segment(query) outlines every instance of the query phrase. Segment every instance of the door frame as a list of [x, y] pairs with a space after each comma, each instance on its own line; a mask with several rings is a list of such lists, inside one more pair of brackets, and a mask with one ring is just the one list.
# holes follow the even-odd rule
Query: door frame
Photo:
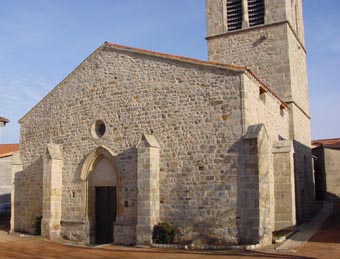
[[97, 164], [100, 160], [104, 158], [108, 159], [111, 164], [113, 168], [113, 172], [116, 176], [116, 195], [117, 199], [116, 216], [116, 221], [119, 219], [123, 209], [120, 203], [121, 184], [120, 183], [120, 172], [117, 167], [116, 156], [110, 149], [104, 146], [100, 146], [86, 156], [81, 166], [80, 173], [80, 179], [83, 183], [83, 212], [84, 222], [86, 225], [87, 235], [87, 244], [95, 244], [95, 216], [94, 218], [95, 210], [94, 198], [95, 192], [95, 186], [93, 186], [90, 180], [90, 176], [93, 172]]

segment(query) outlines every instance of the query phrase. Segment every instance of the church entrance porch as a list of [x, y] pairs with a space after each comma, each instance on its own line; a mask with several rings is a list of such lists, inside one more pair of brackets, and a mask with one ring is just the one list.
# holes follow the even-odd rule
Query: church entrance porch
[[112, 243], [114, 239], [113, 228], [115, 220], [116, 221], [118, 210], [118, 204], [117, 200], [118, 178], [117, 171], [114, 165], [113, 157], [106, 155], [102, 152], [99, 152], [96, 157], [88, 174], [87, 182], [88, 188], [88, 210], [87, 212], [90, 229], [90, 244], [99, 244]]
[[[159, 222], [159, 145], [153, 136], [143, 135], [137, 146], [115, 153], [105, 146], [99, 146], [84, 157], [79, 165], [79, 169], [72, 184], [58, 193], [63, 194], [65, 209], [61, 214], [61, 199], [59, 205], [60, 238], [87, 245], [104, 244], [110, 243], [131, 245], [136, 244], [150, 244], [152, 240], [152, 227]], [[62, 186], [61, 182], [63, 157], [59, 145], [50, 145], [48, 150], [50, 155], [45, 158], [44, 174], [45, 180], [44, 197], [50, 198], [50, 184], [52, 177], [60, 176], [58, 184]], [[48, 223], [49, 217], [43, 217], [43, 223]], [[47, 228], [43, 228], [44, 233], [50, 234]], [[55, 150], [59, 151], [58, 156], [54, 155]], [[51, 203], [45, 202], [46, 207]], [[49, 207], [44, 211], [49, 212]]]

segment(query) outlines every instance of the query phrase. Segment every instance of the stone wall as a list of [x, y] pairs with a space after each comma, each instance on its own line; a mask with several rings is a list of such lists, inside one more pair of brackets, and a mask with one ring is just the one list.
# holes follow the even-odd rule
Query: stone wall
[[[120, 226], [116, 233], [134, 233], [130, 230], [136, 223], [136, 199], [137, 189], [136, 182], [137, 164], [135, 146], [144, 132], [153, 134], [160, 144], [160, 220], [172, 222], [181, 229], [181, 240], [200, 240], [207, 243], [237, 242], [236, 213], [237, 171], [238, 155], [231, 147], [241, 136], [240, 109], [240, 89], [241, 81], [240, 72], [225, 69], [151, 56], [119, 49], [106, 45], [94, 53], [20, 121], [21, 125], [21, 136], [25, 184], [19, 192], [34, 203], [41, 214], [41, 192], [31, 191], [33, 185], [41, 180], [30, 180], [31, 175], [40, 174], [42, 180], [42, 166], [38, 171], [30, 165], [40, 158], [49, 142], [62, 145], [63, 154], [62, 234], [69, 231], [80, 232], [86, 228], [84, 184], [79, 178], [81, 164], [89, 153], [101, 145], [105, 145], [116, 154], [116, 164], [120, 172], [119, 205], [121, 209], [121, 225], [125, 226], [126, 232]], [[98, 118], [106, 123], [106, 132], [103, 138], [95, 138], [91, 136], [91, 127]], [[28, 226], [29, 216], [23, 213], [21, 218], [23, 226]]]
[[339, 198], [340, 196], [340, 176], [339, 172], [340, 160], [340, 150], [336, 149], [324, 148], [324, 155], [325, 161], [324, 161], [326, 177], [326, 188], [327, 192], [330, 196], [331, 197]]
[[240, 243], [254, 243], [264, 245], [269, 245], [272, 241], [272, 233], [274, 229], [274, 192], [273, 157], [271, 148], [272, 146], [268, 133], [264, 124], [250, 125], [239, 147], [243, 150], [243, 155], [240, 159], [240, 171], [238, 177], [238, 225], [240, 233]]
[[[302, 0], [288, 1], [265, 0], [265, 24], [250, 28], [244, 27], [240, 30], [227, 32], [225, 25], [227, 21], [225, 11], [227, 1], [213, 1], [207, 0], [207, 19], [209, 60], [231, 64], [247, 66], [267, 85], [277, 93], [285, 102], [289, 103], [290, 110], [289, 114], [290, 118], [289, 135], [279, 135], [286, 139], [294, 139], [295, 159], [296, 195], [296, 200], [298, 209], [297, 214], [300, 222], [305, 214], [311, 213], [314, 199], [314, 184], [310, 146], [311, 140], [309, 107], [308, 86], [306, 70], [306, 50], [304, 44]], [[255, 119], [256, 116], [249, 116]], [[269, 127], [268, 132], [271, 132]]]
[[273, 145], [279, 138], [288, 139], [289, 137], [289, 111], [286, 107], [282, 107], [282, 103], [275, 97], [269, 92], [260, 92], [259, 88], [260, 84], [255, 80], [248, 76], [243, 76], [244, 88], [244, 127], [247, 129], [250, 125], [264, 124], [268, 133], [270, 141]]
[[137, 244], [142, 245], [148, 245], [152, 244], [152, 233], [153, 227], [159, 223], [160, 215], [160, 197], [159, 180], [160, 164], [159, 153], [160, 146], [154, 136], [144, 134], [140, 142], [137, 146], [138, 152], [137, 188], [138, 190], [137, 213], [137, 224], [136, 228], [137, 240]]
[[226, 0], [206, 0], [206, 8], [207, 30], [208, 36], [216, 35], [219, 34], [224, 33], [227, 31], [226, 10]]
[[33, 162], [21, 171], [15, 172], [13, 181], [15, 182], [14, 191], [12, 189], [12, 194], [15, 193], [12, 202], [15, 204], [12, 204], [15, 215], [15, 225], [13, 229], [14, 231], [27, 233], [34, 234], [37, 230], [37, 223], [42, 215], [42, 204], [43, 182], [43, 163], [42, 158], [31, 161]]
[[323, 146], [319, 146], [312, 149], [312, 152], [315, 157], [314, 163], [315, 171], [316, 196], [317, 200], [321, 201], [330, 198], [330, 199], [335, 198], [340, 198], [339, 172], [338, 167], [339, 169], [339, 164], [340, 150], [335, 148], [328, 148]]
[[[245, 127], [262, 123], [265, 127], [268, 137], [268, 141], [273, 149], [269, 151], [273, 153], [274, 157], [267, 154], [267, 166], [270, 168], [272, 176], [268, 180], [273, 189], [271, 199], [266, 201], [269, 203], [261, 205], [263, 209], [271, 205], [270, 211], [273, 213], [272, 226], [272, 230], [277, 230], [285, 228], [294, 228], [296, 223], [295, 200], [295, 184], [294, 175], [293, 142], [288, 142], [292, 145], [287, 147], [282, 143], [286, 143], [290, 135], [290, 122], [289, 109], [282, 107], [282, 103], [269, 92], [259, 92], [259, 83], [249, 77], [244, 76], [245, 88], [244, 86]], [[289, 148], [284, 154], [282, 147]], [[261, 153], [261, 148], [257, 152]]]
[[[285, 99], [286, 102], [292, 101], [305, 113], [308, 118], [310, 116], [309, 99], [308, 88], [307, 73], [306, 54], [305, 50], [301, 44], [296, 40], [296, 35], [290, 30], [288, 30], [287, 37], [288, 35], [289, 49], [290, 74], [292, 97], [291, 99]], [[310, 131], [310, 127], [304, 127], [305, 130]], [[311, 142], [307, 142], [304, 144], [309, 144], [309, 146]]]
[[[96, 159], [106, 157], [114, 167], [118, 200], [116, 221], [113, 228], [115, 242], [127, 244], [149, 244], [152, 225], [159, 221], [172, 221], [178, 228], [177, 240], [182, 243], [228, 244], [235, 243], [270, 243], [271, 235], [278, 212], [274, 205], [279, 193], [274, 190], [275, 162], [280, 163], [271, 152], [271, 145], [282, 139], [294, 139], [297, 207], [308, 207], [312, 196], [307, 190], [314, 181], [310, 176], [311, 169], [309, 144], [310, 136], [308, 97], [305, 63], [301, 1], [286, 1], [265, 0], [266, 9], [265, 24], [257, 27], [226, 33], [226, 0], [207, 0], [208, 47], [210, 61], [247, 66], [281, 97], [290, 104], [290, 109], [246, 68], [206, 62], [124, 47], [106, 43], [94, 52], [21, 120], [21, 146], [23, 171], [15, 174], [15, 230], [32, 232], [35, 218], [42, 215], [43, 158], [48, 144], [58, 145], [62, 154], [62, 188], [61, 205], [61, 224], [57, 226], [57, 236], [87, 243], [94, 243], [94, 197], [91, 176], [95, 169]], [[157, 150], [144, 149], [137, 145], [142, 137], [147, 135], [158, 140]], [[97, 122], [105, 126], [105, 133], [98, 135]], [[292, 171], [291, 166], [285, 171], [275, 170], [286, 176]]]
[[[302, 4], [299, 0], [292, 2], [287, 0], [285, 1], [265, 0], [266, 11], [265, 24], [260, 26], [229, 32], [221, 25], [226, 24], [225, 18], [221, 12], [225, 6], [225, 1], [211, 1], [207, 0], [207, 10], [208, 46], [209, 60], [231, 64], [246, 66], [252, 70], [261, 80], [275, 91], [285, 102], [292, 102], [304, 112], [306, 117], [309, 118], [309, 107], [308, 88], [306, 68], [306, 52], [304, 44]], [[302, 125], [307, 137], [310, 130], [310, 125], [305, 123]], [[307, 146], [310, 146], [310, 137], [306, 142], [300, 142]], [[294, 118], [295, 123], [299, 125], [299, 118]]]
[[222, 62], [237, 65], [242, 65], [249, 68], [264, 82], [274, 90], [281, 97], [285, 100], [292, 100], [290, 65], [288, 51], [289, 47], [287, 35], [289, 28], [288, 24], [281, 24], [273, 26], [267, 25], [239, 31], [232, 32], [211, 38], [208, 37], [208, 55], [210, 61]]
[[295, 149], [294, 161], [296, 184], [296, 194], [297, 214], [298, 222], [301, 223], [303, 219], [303, 217], [313, 212], [314, 208], [315, 194], [315, 184], [312, 165], [312, 159], [310, 145], [311, 141], [310, 120], [305, 113], [294, 104], [290, 104], [290, 110], [292, 115], [290, 125], [291, 137], [294, 141], [294, 151]]
[[46, 153], [43, 159], [43, 191], [42, 212], [41, 231], [41, 235], [46, 238], [53, 240], [57, 240], [60, 238], [61, 226], [61, 207], [62, 185], [62, 155], [60, 147], [61, 146], [49, 144], [46, 149]]
[[[273, 0], [264, 0], [265, 8], [265, 23], [270, 24], [279, 23], [284, 21], [288, 21], [301, 42], [304, 44], [304, 26], [303, 22], [302, 1], [300, 0], [285, 0], [281, 1]], [[207, 28], [208, 36], [212, 36], [220, 34], [223, 34], [227, 32], [227, 9], [226, 11], [227, 3], [226, 5], [227, 0], [206, 0]], [[246, 29], [247, 24], [243, 24], [243, 29]], [[245, 5], [247, 1], [243, 0], [243, 5]]]
[[266, 24], [272, 23], [276, 23], [284, 21], [288, 21], [295, 33], [298, 37], [301, 42], [304, 43], [304, 27], [303, 23], [302, 0], [286, 0], [282, 1], [272, 0], [265, 0], [266, 13], [265, 20]]
[[1, 157], [0, 160], [0, 203], [9, 203], [11, 199], [10, 194], [11, 196], [11, 162], [12, 156], [9, 156], [5, 157]]
[[282, 140], [276, 142], [273, 147], [274, 161], [274, 181], [275, 203], [275, 230], [294, 230], [296, 223], [296, 213], [295, 190], [294, 158], [294, 152], [293, 141], [289, 140]]
[[20, 151], [15, 151], [12, 156], [11, 167], [11, 213], [10, 228], [10, 232], [12, 233], [19, 230], [14, 228], [19, 227], [18, 220], [20, 221], [20, 218], [22, 218], [23, 214], [20, 214], [20, 211], [18, 211], [18, 216], [20, 217], [17, 217], [16, 212], [15, 214], [17, 206], [22, 206], [24, 205], [20, 204], [16, 198], [16, 195], [20, 195], [19, 190], [21, 190], [17, 188], [16, 178], [16, 174], [20, 174], [22, 171], [22, 165]]

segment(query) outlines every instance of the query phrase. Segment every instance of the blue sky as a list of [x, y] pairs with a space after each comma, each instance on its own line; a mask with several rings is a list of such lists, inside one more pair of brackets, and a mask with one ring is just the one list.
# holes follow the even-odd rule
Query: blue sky
[[[205, 0], [62, 0], [0, 0], [0, 82], [0, 116], [8, 117], [11, 121], [1, 132], [0, 143], [15, 143], [19, 141], [19, 126], [17, 121], [89, 55], [105, 41], [130, 46], [201, 59], [207, 59], [205, 15]], [[340, 88], [337, 78], [340, 66], [340, 0], [304, 0], [306, 42], [308, 53], [308, 69], [312, 122], [312, 135], [313, 139], [340, 137], [340, 115], [340, 103], [338, 99]]]

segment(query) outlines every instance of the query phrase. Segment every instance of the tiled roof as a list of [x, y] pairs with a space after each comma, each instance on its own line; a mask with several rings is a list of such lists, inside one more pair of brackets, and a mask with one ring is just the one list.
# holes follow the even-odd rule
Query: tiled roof
[[0, 144], [0, 158], [3, 157], [11, 156], [13, 153], [14, 152], [19, 150], [19, 144]]
[[340, 148], [340, 138], [335, 138], [331, 139], [326, 139], [314, 140], [312, 141], [312, 145], [316, 147], [321, 146], [331, 148]]
[[4, 117], [0, 117], [0, 122], [7, 123], [10, 121], [8, 119]]

